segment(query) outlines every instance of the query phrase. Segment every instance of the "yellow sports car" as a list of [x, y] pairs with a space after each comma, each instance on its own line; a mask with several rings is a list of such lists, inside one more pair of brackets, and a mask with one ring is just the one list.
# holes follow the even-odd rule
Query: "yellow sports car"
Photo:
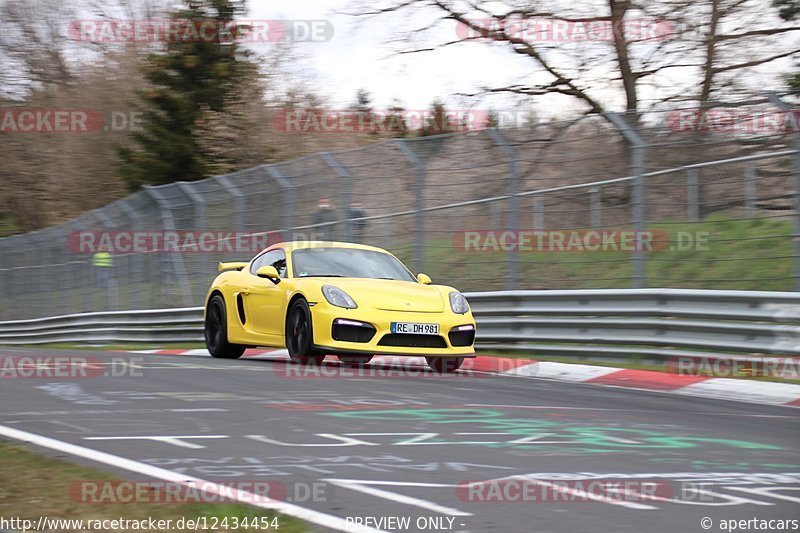
[[249, 262], [228, 262], [219, 264], [220, 273], [214, 281], [207, 295], [205, 307], [205, 339], [208, 350], [213, 357], [234, 359], [241, 356], [246, 348], [255, 346], [286, 347], [292, 360], [301, 364], [320, 364], [327, 355], [335, 355], [346, 365], [362, 365], [370, 361], [374, 354], [425, 356], [429, 366], [437, 372], [452, 372], [460, 367], [465, 357], [474, 357], [475, 322], [466, 299], [461, 293], [450, 287], [431, 284], [430, 278], [422, 273], [416, 277], [391, 253], [376, 247], [346, 243], [312, 241], [279, 243], [264, 250]]

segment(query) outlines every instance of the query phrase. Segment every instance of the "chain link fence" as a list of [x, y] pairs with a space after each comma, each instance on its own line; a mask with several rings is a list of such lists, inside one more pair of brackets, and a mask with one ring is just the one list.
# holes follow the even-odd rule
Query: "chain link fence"
[[[778, 290], [800, 290], [800, 143], [796, 111], [775, 95], [696, 110], [653, 111], [636, 117], [588, 115], [571, 121], [541, 123], [525, 127], [379, 141], [357, 149], [313, 155], [197, 181], [146, 188], [60, 226], [0, 239], [0, 321], [90, 311], [199, 306], [221, 260], [247, 260], [268, 244], [282, 240], [322, 238], [371, 244], [391, 250], [413, 270], [464, 290], [665, 287]], [[94, 254], [105, 249], [112, 255], [104, 258]]]

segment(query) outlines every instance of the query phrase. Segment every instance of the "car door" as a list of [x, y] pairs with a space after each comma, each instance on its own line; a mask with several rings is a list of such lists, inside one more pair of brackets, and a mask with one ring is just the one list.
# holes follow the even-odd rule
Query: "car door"
[[286, 275], [286, 256], [283, 249], [276, 249], [265, 253], [258, 257], [252, 262], [248, 272], [251, 277], [249, 289], [243, 296], [246, 321], [245, 328], [259, 334], [273, 336], [282, 336], [284, 324], [283, 309], [282, 303], [284, 298], [281, 283], [275, 284], [271, 279], [259, 278], [256, 274], [259, 267], [273, 265], [283, 279]]

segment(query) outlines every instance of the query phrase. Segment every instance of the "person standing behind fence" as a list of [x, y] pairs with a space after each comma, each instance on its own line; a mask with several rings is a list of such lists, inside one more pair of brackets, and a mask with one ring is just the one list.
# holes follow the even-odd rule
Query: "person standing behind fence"
[[316, 210], [313, 219], [315, 237], [319, 240], [331, 240], [332, 230], [332, 224], [330, 224], [336, 220], [330, 200], [326, 198], [322, 198], [318, 202]]
[[353, 202], [350, 206], [348, 213], [349, 224], [351, 240], [355, 243], [362, 243], [364, 235], [364, 230], [368, 221], [362, 220], [351, 220], [366, 217], [366, 215], [360, 202]]
[[112, 254], [104, 249], [99, 249], [93, 256], [92, 262], [96, 275], [97, 283], [99, 287], [106, 289], [110, 287], [111, 274], [113, 267], [113, 258]]

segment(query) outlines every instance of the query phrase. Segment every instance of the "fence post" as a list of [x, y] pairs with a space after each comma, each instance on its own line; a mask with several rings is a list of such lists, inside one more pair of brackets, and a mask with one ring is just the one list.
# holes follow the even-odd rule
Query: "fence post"
[[349, 210], [352, 200], [352, 177], [349, 173], [331, 153], [327, 152], [318, 153], [325, 162], [337, 175], [343, 182], [344, 186], [339, 188], [339, 201], [342, 207], [344, 226], [344, 241], [349, 242], [352, 238], [350, 214]]
[[687, 171], [687, 205], [688, 213], [687, 213], [689, 222], [699, 222], [700, 217], [699, 200], [699, 192], [698, 171], [695, 169], [691, 169]]
[[754, 164], [749, 162], [746, 167], [744, 188], [745, 192], [745, 203], [747, 215], [751, 218], [755, 213], [756, 209], [755, 205], [756, 193], [756, 180]]
[[425, 181], [425, 167], [423, 162], [411, 149], [403, 139], [393, 139], [395, 145], [399, 150], [411, 163], [415, 170], [416, 177], [415, 182], [415, 231], [414, 264], [415, 268], [418, 274], [424, 270], [425, 237], [424, 232], [424, 202], [423, 189]]
[[7, 285], [11, 287], [11, 271], [8, 267], [11, 265], [5, 259], [11, 257], [11, 250], [7, 249], [6, 245], [8, 241], [3, 238], [0, 242], [0, 301], [6, 303], [0, 309], [0, 319], [7, 319], [7, 314], [12, 307], [13, 309], [13, 302], [10, 302], [10, 298], [6, 298], [6, 293], [11, 291], [6, 290]]
[[533, 198], [533, 219], [532, 221], [534, 230], [544, 230], [544, 201], [543, 197], [539, 195], [535, 195]]
[[794, 193], [794, 252], [795, 258], [794, 281], [794, 287], [795, 291], [800, 291], [800, 118], [790, 105], [783, 101], [777, 93], [770, 93], [768, 96], [771, 101], [786, 113], [788, 122], [792, 130], [792, 138], [793, 148], [795, 152], [793, 157], [794, 165], [795, 188]]
[[226, 175], [222, 175], [212, 178], [218, 181], [218, 182], [234, 200], [234, 223], [236, 231], [244, 231], [244, 203], [245, 199], [243, 194], [238, 189], [230, 180]]
[[[132, 288], [137, 280], [133, 273], [144, 274], [144, 260], [142, 252], [134, 249], [131, 256], [129, 274], [127, 282]], [[117, 202], [122, 212], [133, 222], [135, 230], [139, 230], [143, 229], [142, 220], [142, 214], [131, 206], [128, 197]], [[145, 305], [150, 306], [143, 303], [143, 298], [144, 291], [134, 289], [129, 291], [132, 297], [133, 307], [135, 309], [145, 308]], [[143, 284], [146, 276], [142, 275], [139, 283]]]
[[[120, 259], [113, 254], [113, 250], [109, 250], [113, 257], [113, 265], [108, 277], [108, 284], [106, 288], [106, 310], [115, 310], [118, 301], [117, 294], [117, 274], [120, 264]], [[108, 230], [115, 230], [117, 226], [104, 212], [101, 208], [91, 210], [91, 214]]]
[[[189, 285], [183, 262], [182, 251], [176, 251], [168, 254], [163, 252], [170, 257], [169, 263], [172, 271], [175, 275], [182, 292], [185, 306], [191, 306]], [[142, 188], [158, 205], [162, 221], [162, 226], [165, 231], [170, 231], [175, 232], [176, 228], [171, 209], [168, 202], [155, 186], [146, 185]], [[166, 292], [162, 294], [166, 295]]]
[[[517, 158], [515, 150], [510, 146], [500, 131], [495, 128], [488, 128], [487, 133], [494, 143], [499, 146], [508, 158], [509, 168], [509, 187], [508, 191], [509, 199], [509, 209], [507, 223], [507, 229], [515, 234], [515, 240], [519, 227], [518, 198], [519, 176], [517, 166]], [[516, 289], [517, 281], [518, 246], [513, 246], [508, 253], [508, 257], [506, 287], [507, 291]]]
[[[287, 233], [294, 228], [294, 209], [295, 195], [294, 186], [278, 168], [272, 165], [262, 165], [261, 169], [265, 171], [281, 188], [282, 193], [284, 228], [281, 229]], [[295, 240], [293, 234], [289, 240]], [[283, 240], [287, 240], [288, 234]]]
[[39, 316], [43, 316], [41, 310], [44, 306], [40, 305], [43, 298], [49, 293], [50, 281], [50, 277], [46, 271], [42, 267], [48, 259], [43, 258], [43, 250], [50, 248], [49, 243], [42, 239], [42, 230], [36, 230], [25, 234], [26, 247], [30, 255], [26, 255], [27, 263], [35, 267], [28, 269], [25, 275], [26, 279], [25, 284], [32, 289], [25, 301], [26, 306], [29, 310], [28, 315], [32, 317]]
[[591, 209], [590, 218], [590, 224], [594, 229], [602, 225], [602, 206], [601, 187], [594, 187], [590, 189], [590, 205]]
[[605, 117], [613, 124], [632, 145], [632, 163], [635, 177], [633, 195], [634, 226], [636, 233], [636, 245], [633, 253], [634, 271], [634, 288], [643, 288], [646, 284], [643, 242], [646, 220], [646, 199], [645, 168], [646, 144], [635, 128], [628, 123], [626, 119], [615, 113], [604, 113]]
[[181, 190], [189, 199], [193, 203], [194, 219], [194, 231], [200, 231], [205, 229], [205, 200], [203, 196], [197, 192], [191, 183], [183, 181], [180, 181], [176, 183]]
[[[193, 215], [193, 226], [194, 235], [199, 238], [200, 234], [206, 229], [205, 205], [206, 201], [202, 194], [197, 191], [193, 183], [184, 181], [175, 183], [178, 187], [188, 198], [192, 205]], [[199, 273], [205, 273], [207, 262], [202, 259], [203, 253], [199, 254], [192, 254], [182, 258], [184, 266], [188, 263], [190, 275], [188, 276], [189, 286], [189, 290], [192, 297], [192, 301], [202, 301], [206, 289], [199, 282]]]
[[[91, 256], [87, 254], [85, 257], [76, 261], [71, 261], [72, 264], [78, 266], [73, 266], [75, 289], [74, 293], [82, 296], [76, 310], [75, 306], [70, 312], [90, 311], [95, 309], [90, 305], [91, 299], [91, 290], [93, 287], [93, 278], [94, 274]], [[75, 219], [68, 223], [71, 230], [79, 234], [84, 231], [88, 231], [87, 226], [80, 221], [82, 219]]]

